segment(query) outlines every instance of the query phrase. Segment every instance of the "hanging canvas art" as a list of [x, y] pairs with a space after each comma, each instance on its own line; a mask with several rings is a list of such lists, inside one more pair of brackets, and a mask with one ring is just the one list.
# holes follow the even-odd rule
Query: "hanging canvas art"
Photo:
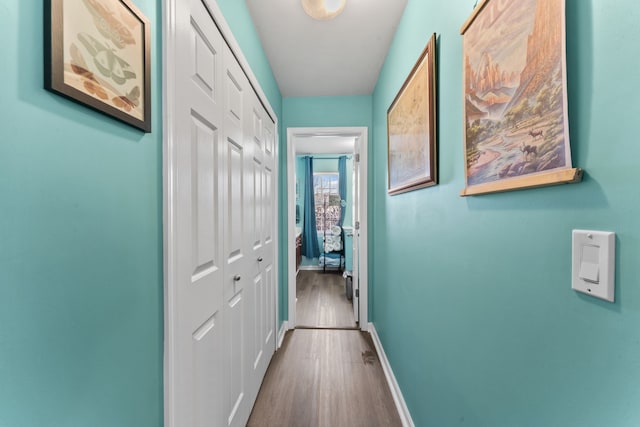
[[568, 129], [565, 50], [565, 0], [483, 0], [477, 7], [462, 28], [464, 59], [464, 141], [466, 188], [461, 192], [463, 196], [581, 181], [582, 170], [572, 168]]
[[151, 131], [150, 74], [150, 25], [148, 20], [129, 0], [45, 0], [45, 88], [147, 132]]

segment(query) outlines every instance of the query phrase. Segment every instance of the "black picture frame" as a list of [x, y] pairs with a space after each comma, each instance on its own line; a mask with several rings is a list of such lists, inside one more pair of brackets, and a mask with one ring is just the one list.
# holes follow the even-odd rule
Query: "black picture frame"
[[436, 102], [436, 93], [437, 83], [435, 63], [436, 59], [436, 35], [434, 32], [404, 83], [387, 111], [387, 146], [388, 168], [388, 195], [395, 195], [436, 185], [438, 181]]
[[137, 8], [134, 4], [127, 0], [44, 0], [44, 85], [46, 89], [128, 124], [145, 132], [151, 132], [151, 77], [150, 22]]

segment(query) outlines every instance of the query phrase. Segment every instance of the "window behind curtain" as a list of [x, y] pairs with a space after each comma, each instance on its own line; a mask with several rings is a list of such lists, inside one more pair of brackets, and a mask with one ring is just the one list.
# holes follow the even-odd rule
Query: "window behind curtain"
[[314, 190], [317, 228], [320, 233], [325, 230], [331, 230], [332, 227], [339, 223], [341, 211], [341, 202], [338, 187], [338, 173], [314, 173]]

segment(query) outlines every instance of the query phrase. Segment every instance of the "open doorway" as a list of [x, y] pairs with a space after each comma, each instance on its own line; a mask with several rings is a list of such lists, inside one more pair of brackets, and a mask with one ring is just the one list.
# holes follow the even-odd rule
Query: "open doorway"
[[[367, 128], [289, 128], [287, 132], [288, 220], [288, 328], [301, 327], [358, 327], [363, 330], [367, 329], [367, 189]], [[318, 245], [316, 252], [301, 259], [300, 243], [306, 237], [307, 248]], [[318, 242], [311, 243], [314, 232], [309, 229], [303, 230], [304, 214], [309, 225], [315, 216], [314, 226]], [[348, 188], [348, 197], [338, 195], [338, 181]], [[315, 194], [313, 199], [317, 205], [305, 206], [305, 195]], [[300, 166], [305, 162], [315, 162], [316, 169]], [[343, 306], [327, 309], [327, 305], [334, 302]], [[301, 170], [317, 172], [306, 176]], [[342, 180], [338, 179], [341, 160]], [[344, 309], [348, 303], [348, 313]]]
[[[296, 231], [301, 253], [300, 260], [296, 262], [297, 273], [296, 278], [296, 328], [324, 328], [355, 329], [357, 325], [353, 303], [352, 281], [353, 259], [354, 187], [353, 183], [355, 138], [331, 138], [308, 137], [298, 139], [296, 146], [296, 160], [295, 177]], [[318, 154], [319, 150], [326, 151], [335, 150], [332, 154]]]

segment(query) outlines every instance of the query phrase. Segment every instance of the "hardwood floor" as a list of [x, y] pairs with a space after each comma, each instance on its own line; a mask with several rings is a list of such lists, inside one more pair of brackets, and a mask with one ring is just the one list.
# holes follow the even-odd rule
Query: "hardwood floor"
[[287, 333], [282, 346], [275, 354], [268, 369], [248, 423], [249, 427], [380, 427], [402, 426], [372, 341], [368, 333], [354, 330], [298, 329]]
[[346, 298], [345, 287], [345, 280], [341, 274], [334, 272], [300, 271], [297, 276], [296, 284], [297, 292], [297, 302], [296, 306], [297, 326], [302, 327], [331, 328], [355, 328], [356, 324], [353, 313], [352, 303]]

